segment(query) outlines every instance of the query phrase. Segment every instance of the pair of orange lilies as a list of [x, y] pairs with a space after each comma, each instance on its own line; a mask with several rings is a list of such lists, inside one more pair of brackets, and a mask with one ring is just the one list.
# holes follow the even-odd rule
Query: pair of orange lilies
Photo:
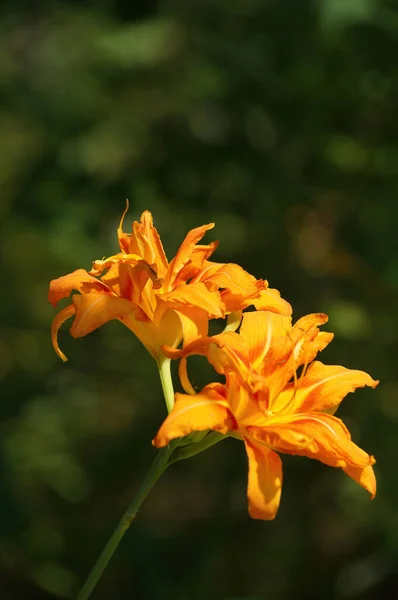
[[[159, 448], [168, 445], [174, 439], [198, 432], [214, 431], [243, 440], [248, 458], [248, 500], [250, 516], [259, 519], [274, 519], [279, 506], [282, 486], [282, 464], [278, 452], [314, 458], [328, 465], [341, 468], [374, 497], [377, 490], [373, 467], [375, 460], [353, 442], [345, 425], [334, 414], [343, 398], [358, 387], [378, 385], [367, 373], [338, 366], [325, 365], [314, 358], [333, 339], [333, 334], [318, 331], [328, 318], [323, 314], [309, 314], [292, 325], [291, 307], [265, 280], [258, 280], [234, 263], [221, 264], [209, 260], [219, 243], [199, 244], [204, 235], [214, 224], [203, 225], [189, 232], [172, 260], [168, 262], [150, 212], [145, 210], [139, 222], [133, 222], [131, 233], [123, 233], [123, 223], [127, 207], [117, 231], [120, 253], [103, 260], [95, 261], [90, 272], [81, 269], [50, 282], [49, 299], [54, 306], [73, 291], [72, 302], [58, 313], [52, 324], [52, 341], [57, 355], [66, 360], [57, 343], [58, 329], [67, 318], [74, 317], [70, 332], [73, 337], [82, 337], [112, 319], [118, 319], [137, 336], [158, 364], [169, 412], [152, 443]], [[193, 354], [204, 355], [218, 373], [225, 376], [225, 383], [211, 383], [197, 393], [190, 384], [186, 369], [187, 357]], [[180, 359], [179, 372], [185, 394], [174, 393], [168, 381], [170, 359]], [[221, 334], [208, 336], [209, 319], [225, 319], [227, 324]]]

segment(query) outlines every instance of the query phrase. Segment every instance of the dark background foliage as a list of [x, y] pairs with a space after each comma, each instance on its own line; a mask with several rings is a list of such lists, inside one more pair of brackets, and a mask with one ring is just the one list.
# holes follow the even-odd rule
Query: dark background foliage
[[323, 355], [324, 362], [363, 369], [382, 381], [377, 391], [361, 390], [347, 398], [339, 412], [358, 443], [377, 457], [378, 495], [374, 501], [342, 473], [301, 457], [284, 458], [285, 484], [280, 512], [273, 523], [254, 522], [248, 518], [245, 491], [247, 471], [243, 446], [231, 439], [165, 473], [106, 571], [94, 598], [200, 600], [373, 599], [396, 596], [398, 545], [397, 481], [398, 383], [397, 379], [398, 213], [398, 3], [393, 0], [163, 0], [134, 3], [126, 0], [29, 2], [4, 0], [0, 7], [0, 145], [2, 300], [0, 350], [1, 403], [0, 594], [6, 600], [72, 598], [139, 484], [155, 453], [150, 442], [166, 413], [154, 364], [128, 330], [112, 322], [84, 339], [73, 340], [64, 329], [59, 339], [70, 361], [63, 366], [50, 347], [49, 328], [55, 312], [46, 301], [48, 281], [117, 251], [116, 228], [127, 196], [132, 204], [126, 225], [146, 207], [152, 211], [170, 257], [188, 229], [213, 220], [217, 226], [206, 238], [221, 240], [216, 260], [237, 262], [258, 277], [265, 277], [293, 304], [296, 318], [310, 312], [327, 311], [336, 339]]

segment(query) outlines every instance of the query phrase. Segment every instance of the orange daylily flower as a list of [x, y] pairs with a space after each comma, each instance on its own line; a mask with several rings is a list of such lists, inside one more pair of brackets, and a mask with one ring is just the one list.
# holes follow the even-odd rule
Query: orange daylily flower
[[[163, 349], [168, 357], [182, 358], [180, 372], [183, 384], [188, 394], [175, 394], [175, 406], [162, 425], [154, 440], [154, 445], [162, 448], [172, 440], [195, 431], [214, 430], [244, 440], [249, 466], [248, 491], [249, 513], [255, 519], [274, 519], [279, 506], [282, 486], [282, 463], [278, 453], [307, 456], [334, 467], [339, 467], [375, 497], [376, 483], [372, 466], [376, 460], [351, 441], [350, 433], [341, 420], [333, 415], [343, 398], [358, 387], [369, 386], [374, 387], [378, 384], [367, 373], [338, 366], [329, 366], [313, 359], [333, 339], [333, 334], [319, 331], [318, 326], [328, 321], [325, 314], [313, 314], [302, 318], [293, 326], [289, 317], [259, 311], [244, 314], [240, 332], [229, 332], [195, 341], [182, 350]], [[186, 374], [186, 357], [192, 354], [205, 354], [217, 371], [226, 376], [226, 384], [214, 383], [206, 386], [200, 393], [194, 394]], [[301, 376], [296, 375], [298, 367], [302, 367]]]
[[63, 309], [55, 318], [52, 325], [52, 343], [57, 354], [65, 361], [66, 357], [58, 346], [57, 336], [59, 328], [67, 318], [75, 317], [70, 332], [73, 337], [82, 337], [112, 319], [118, 319], [134, 332], [154, 358], [158, 360], [162, 345], [176, 347], [183, 338], [184, 345], [208, 334], [208, 319], [225, 317], [229, 313], [240, 310], [255, 302], [263, 309], [290, 314], [292, 309], [276, 290], [269, 289], [266, 281], [256, 279], [236, 264], [221, 264], [208, 261], [219, 242], [202, 245], [198, 243], [209, 229], [214, 227], [213, 223], [196, 228], [188, 233], [172, 261], [168, 262], [159, 236], [149, 211], [143, 211], [140, 222], [134, 221], [131, 234], [124, 233], [122, 228], [127, 206], [117, 232], [120, 249], [119, 253], [106, 259], [94, 261], [91, 272], [81, 269], [50, 282], [49, 299], [54, 306], [74, 290], [80, 293], [72, 295], [72, 304]]

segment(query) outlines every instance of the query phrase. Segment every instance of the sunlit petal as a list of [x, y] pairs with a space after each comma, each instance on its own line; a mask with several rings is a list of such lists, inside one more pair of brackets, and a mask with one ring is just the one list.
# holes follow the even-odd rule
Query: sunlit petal
[[71, 335], [77, 338], [86, 335], [112, 319], [120, 319], [126, 316], [134, 310], [132, 303], [125, 299], [108, 294], [89, 293], [91, 294], [75, 295], [72, 298], [76, 312], [76, 316], [70, 331]]
[[377, 488], [375, 474], [373, 469], [371, 465], [368, 465], [364, 467], [356, 467], [350, 466], [343, 468], [344, 472], [355, 481], [362, 487], [367, 490], [370, 494], [372, 499], [375, 497]]
[[219, 245], [219, 241], [214, 241], [206, 245], [196, 245], [193, 249], [190, 258], [183, 268], [180, 271], [174, 281], [174, 285], [176, 286], [189, 280], [193, 281], [196, 276], [202, 272], [204, 263], [214, 252]]
[[211, 384], [203, 389], [200, 393], [193, 396], [175, 393], [175, 404], [173, 409], [163, 423], [156, 436], [153, 443], [156, 447], [161, 447], [165, 446], [173, 439], [185, 436], [194, 431], [214, 430], [225, 434], [236, 426], [228, 408], [224, 396], [223, 386], [220, 384]]
[[206, 311], [196, 307], [184, 306], [175, 311], [180, 320], [183, 333], [183, 345], [189, 345], [190, 343], [207, 336], [209, 319]]
[[255, 369], [259, 368], [274, 341], [282, 336], [286, 336], [291, 327], [291, 318], [270, 312], [266, 311], [257, 311], [244, 314], [240, 331], [240, 334], [249, 359]]
[[238, 310], [240, 311], [235, 311], [228, 314], [227, 317], [227, 322], [225, 327], [223, 331], [223, 333], [232, 332], [236, 332], [237, 330], [240, 326], [242, 321], [242, 317], [243, 317], [242, 311]]
[[163, 278], [166, 274], [168, 268], [168, 264], [160, 237], [156, 229], [153, 225], [153, 219], [150, 212], [147, 210], [142, 213], [139, 224], [136, 220], [133, 224], [133, 230], [130, 236], [129, 252], [140, 256], [150, 265], [154, 265], [156, 269], [156, 276]]
[[279, 396], [275, 406], [280, 410], [287, 406], [294, 393], [294, 408], [295, 412], [326, 412], [333, 414], [343, 399], [348, 393], [353, 392], [358, 388], [365, 386], [376, 387], [378, 381], [373, 380], [368, 374], [362, 371], [348, 369], [344, 367], [335, 365], [325, 365], [321, 362], [315, 360], [308, 368], [305, 376], [299, 380], [297, 384], [292, 383], [287, 386]]
[[69, 296], [72, 290], [80, 291], [82, 293], [97, 291], [98, 292], [109, 292], [109, 287], [100, 281], [83, 269], [79, 269], [69, 274], [50, 281], [50, 284], [48, 297], [50, 302], [55, 307], [60, 300]]
[[51, 328], [51, 340], [55, 351], [58, 356], [65, 362], [68, 360], [65, 354], [61, 351], [59, 347], [57, 338], [59, 329], [64, 322], [76, 313], [74, 305], [69, 305], [59, 312], [53, 320]]
[[118, 269], [121, 264], [125, 265], [134, 266], [140, 262], [144, 262], [140, 256], [135, 254], [129, 254], [119, 253], [101, 260], [96, 260], [92, 263], [92, 267], [89, 274], [97, 277], [101, 277], [101, 280], [111, 287], [117, 282]]
[[246, 450], [248, 458], [249, 467], [247, 496], [248, 496], [249, 513], [252, 518], [257, 519], [270, 520], [274, 519], [279, 507], [282, 488], [282, 463], [277, 453], [266, 447], [252, 441], [245, 439]]
[[240, 310], [247, 306], [246, 299], [259, 298], [261, 290], [265, 290], [265, 283], [261, 280], [257, 280], [238, 265], [233, 263], [221, 264], [208, 262], [192, 282], [203, 281], [209, 289], [221, 289], [222, 298], [227, 312], [232, 312]]
[[260, 297], [246, 304], [247, 306], [252, 305], [258, 310], [264, 310], [278, 313], [289, 316], [292, 314], [292, 308], [290, 304], [280, 296], [280, 292], [277, 290], [272, 288], [268, 288], [260, 292]]
[[296, 367], [309, 362], [314, 359], [318, 351], [322, 350], [333, 338], [333, 334], [320, 335], [319, 327], [328, 321], [327, 315], [320, 313], [314, 313], [303, 317], [295, 323], [289, 335], [293, 345], [293, 353], [292, 358]]
[[233, 372], [243, 381], [248, 379], [251, 368], [250, 363], [245, 353], [243, 343], [241, 336], [233, 332], [226, 332], [213, 337], [209, 344], [207, 358], [219, 374], [226, 374]]
[[179, 275], [181, 271], [191, 258], [196, 245], [203, 237], [207, 231], [212, 229], [215, 225], [213, 222], [196, 228], [189, 231], [179, 248], [175, 256], [169, 265], [168, 273], [166, 279], [166, 286], [170, 289], [174, 287], [176, 279]]
[[168, 292], [158, 296], [158, 303], [178, 310], [180, 306], [184, 306], [196, 307], [204, 311], [208, 314], [208, 318], [224, 318], [225, 314], [223, 303], [221, 301], [219, 293], [215, 291], [210, 291], [203, 282], [189, 285], [181, 285]]
[[316, 459], [330, 466], [345, 468], [350, 466], [363, 468], [374, 463], [374, 459], [352, 442], [349, 432], [341, 420], [333, 416], [315, 412], [309, 413], [277, 416], [270, 418], [265, 427], [248, 427], [249, 435], [255, 439], [260, 440], [277, 451], [290, 454], [305, 456]]
[[134, 311], [125, 316], [120, 318], [121, 322], [131, 330], [143, 344], [156, 361], [162, 351], [161, 348], [164, 344], [171, 349], [178, 345], [182, 337], [182, 329], [180, 319], [175, 311], [167, 310], [163, 313], [159, 323], [154, 323], [139, 312], [137, 306]]

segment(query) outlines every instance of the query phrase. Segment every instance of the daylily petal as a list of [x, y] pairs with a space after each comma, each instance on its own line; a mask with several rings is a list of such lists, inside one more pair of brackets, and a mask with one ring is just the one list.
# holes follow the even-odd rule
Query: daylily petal
[[227, 321], [226, 325], [222, 333], [232, 332], [236, 332], [237, 330], [240, 326], [242, 321], [243, 315], [242, 311], [240, 310], [238, 311], [230, 312], [227, 316], [226, 322]]
[[[119, 253], [101, 260], [97, 260], [93, 261], [91, 270], [89, 272], [90, 275], [94, 275], [96, 277], [101, 277], [101, 280], [106, 282], [109, 286], [112, 279], [116, 279], [118, 269], [120, 264], [124, 264], [133, 266], [140, 262], [145, 262], [139, 255], [133, 254]], [[104, 270], [106, 272], [103, 276]]]
[[284, 315], [290, 316], [292, 313], [292, 308], [290, 304], [280, 296], [280, 292], [275, 289], [266, 287], [268, 288], [260, 292], [260, 297], [250, 302], [246, 302], [246, 306], [252, 305], [258, 310], [275, 312]]
[[134, 310], [134, 305], [129, 301], [110, 294], [89, 293], [81, 295], [73, 295], [72, 300], [77, 313], [70, 331], [71, 335], [76, 338], [86, 335], [112, 319], [120, 319], [126, 316]]
[[75, 314], [75, 308], [73, 305], [69, 305], [59, 312], [53, 320], [51, 328], [51, 338], [54, 349], [57, 355], [65, 362], [68, 360], [65, 354], [60, 350], [57, 339], [58, 331], [62, 324], [69, 318]]
[[[107, 270], [105, 274], [101, 277], [101, 281], [108, 286], [108, 291], [111, 291], [114, 295], [122, 297], [130, 300], [133, 292], [133, 287], [131, 273], [135, 263], [131, 264], [118, 259], [113, 260], [115, 261], [110, 262], [106, 268]], [[95, 265], [101, 261], [95, 261], [93, 264], [93, 268], [89, 273], [97, 276], [97, 277], [101, 275], [103, 268], [104, 267]]]
[[153, 224], [153, 219], [150, 212], [147, 210], [142, 213], [140, 222], [135, 221], [133, 224], [133, 231], [130, 237], [129, 252], [138, 255], [144, 259], [148, 264], [156, 266], [156, 276], [164, 278], [168, 269], [168, 263], [159, 234]]
[[290, 454], [305, 456], [316, 459], [330, 466], [345, 468], [352, 466], [363, 468], [374, 463], [374, 459], [352, 442], [349, 432], [341, 420], [331, 415], [314, 412], [310, 413], [293, 414], [271, 417], [265, 427], [247, 427], [247, 435], [255, 440], [260, 440], [277, 451]]
[[166, 310], [162, 315], [159, 323], [154, 323], [147, 318], [145, 320], [145, 314], [140, 312], [137, 306], [135, 311], [120, 319], [122, 323], [130, 329], [137, 337], [153, 357], [156, 361], [158, 359], [162, 346], [171, 347], [176, 346], [180, 343], [182, 336], [182, 330], [180, 318], [175, 311], [170, 310]]
[[132, 290], [131, 301], [143, 310], [147, 316], [154, 320], [154, 314], [156, 310], [157, 304], [155, 291], [161, 288], [161, 280], [157, 279], [151, 267], [143, 261], [132, 268], [131, 272]]
[[189, 231], [179, 248], [174, 258], [170, 263], [166, 279], [166, 287], [169, 289], [175, 286], [176, 279], [185, 265], [186, 265], [191, 258], [196, 245], [203, 237], [208, 230], [212, 229], [215, 225], [213, 222], [196, 228]]
[[372, 466], [369, 465], [363, 468], [357, 467], [349, 466], [343, 469], [345, 473], [370, 493], [372, 499], [375, 497], [377, 488], [375, 475]]
[[174, 285], [178, 285], [186, 282], [190, 279], [191, 280], [198, 275], [203, 268], [204, 263], [214, 252], [219, 245], [219, 241], [214, 241], [206, 245], [197, 245], [193, 248], [190, 259], [180, 271], [174, 282]]
[[329, 342], [333, 338], [333, 334], [327, 334], [326, 338], [320, 334], [318, 327], [324, 324], [328, 321], [327, 315], [320, 313], [314, 313], [303, 317], [295, 323], [289, 335], [294, 347], [293, 355], [292, 357], [296, 368], [303, 364], [307, 364], [314, 359], [318, 351], [323, 349]]
[[313, 339], [307, 339], [300, 350], [296, 349], [294, 359], [296, 368], [300, 366], [305, 365], [305, 367], [314, 360], [318, 353], [324, 349], [334, 338], [334, 334], [329, 332], [319, 332], [314, 335]]
[[209, 342], [207, 357], [209, 362], [211, 363], [218, 373], [226, 375], [231, 372], [235, 374], [241, 380], [242, 384], [248, 381], [251, 369], [250, 364], [244, 351], [243, 340], [237, 333], [231, 332], [226, 332], [213, 337]]
[[302, 338], [303, 334], [304, 334], [311, 330], [311, 328], [317, 327], [324, 324], [328, 322], [328, 316], [323, 313], [313, 313], [306, 315], [297, 320], [293, 327], [292, 335], [295, 341]]
[[299, 380], [297, 384], [291, 383], [280, 394], [274, 406], [274, 410], [283, 411], [292, 400], [293, 406], [290, 404], [289, 408], [290, 412], [294, 405], [294, 412], [326, 412], [333, 414], [345, 396], [360, 387], [369, 386], [374, 388], [379, 383], [369, 376], [366, 372], [348, 369], [338, 365], [325, 365], [321, 362], [315, 361], [309, 367], [304, 377]]
[[160, 428], [153, 442], [156, 447], [161, 447], [165, 446], [173, 439], [185, 436], [194, 431], [204, 431], [209, 429], [217, 431], [225, 434], [236, 426], [227, 406], [224, 396], [224, 387], [220, 384], [210, 384], [204, 388], [201, 392], [193, 396], [176, 393], [174, 407]]
[[179, 362], [178, 368], [178, 372], [181, 385], [185, 392], [190, 395], [195, 395], [196, 392], [189, 379], [187, 368], [187, 358], [183, 356]]
[[195, 340], [183, 348], [174, 348], [167, 346], [162, 347], [163, 354], [169, 358], [173, 359], [177, 359], [191, 355], [196, 354], [206, 356], [207, 354], [209, 344], [214, 340], [210, 337], [206, 337], [204, 338]]
[[[187, 393], [191, 394], [195, 393], [188, 377], [187, 370], [187, 357], [194, 354], [207, 356], [209, 362], [211, 363], [218, 373], [226, 375], [231, 372], [237, 373], [243, 386], [248, 379], [250, 371], [250, 366], [246, 361], [240, 336], [232, 332], [227, 332], [214, 336], [199, 338], [200, 334], [199, 329], [196, 334], [192, 326], [189, 335], [195, 336], [195, 340], [181, 349], [175, 349], [168, 347], [162, 347], [163, 353], [169, 358], [175, 359], [180, 358], [179, 369], [179, 374], [182, 386]], [[187, 328], [186, 322], [184, 327]]]
[[245, 350], [252, 365], [254, 370], [259, 368], [268, 352], [274, 340], [286, 335], [291, 328], [291, 317], [285, 316], [266, 311], [257, 311], [255, 312], [244, 313], [240, 330], [240, 334], [243, 341]]
[[238, 265], [233, 263], [220, 264], [216, 263], [208, 262], [192, 282], [203, 281], [209, 289], [216, 290], [222, 288], [221, 294], [227, 312], [234, 312], [242, 309], [247, 305], [246, 300], [248, 299], [259, 298], [261, 290], [265, 290], [265, 283], [261, 280], [257, 280]]
[[179, 306], [184, 306], [196, 307], [203, 310], [208, 314], [208, 318], [224, 318], [225, 314], [224, 307], [218, 292], [209, 290], [204, 283], [195, 283], [197, 284], [183, 285], [178, 286], [171, 291], [158, 296], [158, 303], [179, 310]]
[[175, 311], [179, 318], [180, 318], [183, 335], [183, 346], [190, 344], [194, 341], [207, 336], [208, 330], [208, 322], [209, 320], [206, 311], [195, 307], [185, 306], [187, 307], [181, 307]]
[[247, 492], [249, 507], [249, 513], [252, 518], [257, 519], [270, 520], [274, 519], [279, 507], [282, 488], [282, 463], [280, 458], [276, 452], [264, 446], [245, 439], [245, 442], [249, 465], [248, 484], [248, 488]]
[[71, 273], [53, 280], [50, 282], [49, 293], [48, 297], [50, 302], [55, 307], [60, 300], [69, 296], [72, 290], [80, 291], [82, 293], [97, 291], [98, 292], [109, 292], [108, 286], [100, 281], [83, 269], [78, 269]]
[[317, 326], [327, 321], [327, 316], [322, 314], [312, 314], [300, 319], [293, 327], [288, 329], [284, 334], [274, 337], [267, 354], [267, 360], [263, 362], [259, 372], [264, 378], [269, 392], [268, 396], [269, 402], [266, 408], [275, 412], [278, 408], [274, 405], [279, 403], [278, 397], [294, 376], [298, 367], [303, 364], [307, 365], [309, 361], [313, 359], [318, 351], [322, 349], [331, 339], [330, 335], [322, 336]]
[[[201, 339], [196, 339], [182, 348], [178, 349], [167, 347], [162, 347], [162, 351], [168, 358], [175, 359], [184, 359], [191, 355], [202, 355], [207, 356], [208, 360], [214, 367], [219, 374], [226, 374], [232, 371], [237, 373], [243, 381], [249, 377], [250, 364], [246, 356], [241, 336], [234, 332], [228, 331], [214, 336], [204, 337]], [[183, 379], [187, 379], [183, 370]], [[185, 370], [185, 361], [182, 367]], [[183, 387], [187, 390], [184, 382]], [[188, 390], [190, 388], [188, 383]]]
[[227, 400], [232, 413], [238, 423], [241, 430], [244, 431], [246, 424], [260, 426], [266, 424], [267, 418], [256, 400], [254, 400], [251, 394], [251, 387], [248, 374], [246, 380], [232, 371], [226, 375], [227, 383], [226, 387], [227, 391]]

